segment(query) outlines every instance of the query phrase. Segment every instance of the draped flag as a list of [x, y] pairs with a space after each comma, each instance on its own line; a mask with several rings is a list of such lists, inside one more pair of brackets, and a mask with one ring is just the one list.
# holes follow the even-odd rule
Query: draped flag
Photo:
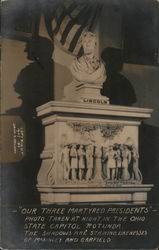
[[93, 31], [98, 19], [102, 6], [101, 1], [87, 0], [49, 0], [45, 6], [44, 13], [47, 30], [51, 38], [60, 46], [67, 51], [71, 52], [74, 55], [80, 55], [81, 51], [82, 51], [81, 46], [81, 39], [83, 34], [86, 30]]

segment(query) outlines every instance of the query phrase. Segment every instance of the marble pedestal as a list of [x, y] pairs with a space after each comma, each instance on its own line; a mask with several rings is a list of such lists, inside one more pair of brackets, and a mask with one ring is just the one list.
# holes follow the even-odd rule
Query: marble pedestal
[[[42, 164], [37, 177], [37, 188], [40, 194], [42, 204], [63, 203], [102, 203], [145, 204], [147, 200], [147, 194], [154, 185], [148, 184], [143, 184], [142, 174], [138, 165], [138, 157], [134, 158], [134, 154], [133, 147], [138, 153], [138, 129], [141, 122], [144, 119], [150, 118], [152, 111], [151, 109], [147, 109], [121, 106], [83, 103], [64, 101], [51, 101], [37, 108], [37, 115], [41, 118], [44, 129], [45, 146], [43, 151], [40, 156], [42, 160]], [[121, 155], [117, 158], [119, 150]], [[126, 166], [125, 161], [129, 163]]]

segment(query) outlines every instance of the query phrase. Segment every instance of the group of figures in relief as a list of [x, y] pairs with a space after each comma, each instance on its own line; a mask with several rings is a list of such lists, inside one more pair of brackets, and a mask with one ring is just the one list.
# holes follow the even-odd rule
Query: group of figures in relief
[[60, 163], [61, 163], [63, 167], [64, 181], [98, 181], [102, 180], [119, 181], [142, 181], [142, 175], [139, 169], [138, 164], [139, 153], [134, 145], [118, 144], [114, 144], [107, 147], [95, 146], [91, 144], [86, 145], [73, 143], [68, 145], [64, 145], [63, 149], [61, 153]]

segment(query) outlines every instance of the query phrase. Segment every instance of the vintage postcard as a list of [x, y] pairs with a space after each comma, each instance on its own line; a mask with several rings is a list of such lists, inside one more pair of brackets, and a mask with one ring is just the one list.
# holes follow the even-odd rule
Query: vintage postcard
[[159, 249], [159, 243], [159, 97], [159, 0], [1, 0], [1, 117], [1, 166], [0, 170], [1, 182], [1, 225], [0, 248], [6, 249]]

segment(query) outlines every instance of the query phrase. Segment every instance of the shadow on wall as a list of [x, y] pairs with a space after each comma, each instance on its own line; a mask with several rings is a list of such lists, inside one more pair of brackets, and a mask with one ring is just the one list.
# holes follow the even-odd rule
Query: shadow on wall
[[146, 124], [142, 124], [142, 126], [140, 126], [140, 133], [139, 131], [140, 137], [140, 162], [141, 170], [143, 174], [143, 182], [149, 184], [154, 184], [154, 188], [152, 190], [149, 194], [148, 201], [151, 203], [155, 204], [159, 204], [159, 176], [159, 127], [151, 126]]
[[[43, 37], [39, 37], [35, 40], [31, 40], [27, 42], [25, 51], [27, 54], [27, 58], [32, 62], [23, 69], [22, 69], [14, 85], [14, 90], [19, 94], [19, 98], [23, 101], [20, 107], [10, 109], [6, 112], [11, 115], [16, 115], [20, 116], [25, 123], [26, 127], [26, 157], [19, 163], [14, 164], [15, 166], [14, 170], [8, 169], [7, 175], [11, 175], [13, 177], [7, 180], [14, 180], [16, 188], [8, 191], [9, 195], [12, 194], [11, 199], [21, 202], [35, 204], [38, 200], [37, 194], [34, 188], [36, 184], [36, 178], [41, 162], [40, 157], [39, 157], [43, 147], [42, 128], [40, 120], [36, 116], [36, 107], [45, 103], [53, 99], [53, 59], [52, 61], [53, 46], [52, 42], [48, 39]], [[14, 185], [8, 183], [8, 188], [10, 188]]]
[[109, 47], [111, 48], [105, 48], [102, 53], [101, 57], [105, 63], [107, 78], [103, 85], [103, 89], [101, 90], [101, 94], [110, 98], [110, 102], [111, 104], [120, 105], [124, 105], [129, 106], [133, 105], [136, 101], [136, 95], [133, 87], [129, 80], [119, 72], [121, 72], [123, 64], [121, 50], [119, 49], [113, 48]]

